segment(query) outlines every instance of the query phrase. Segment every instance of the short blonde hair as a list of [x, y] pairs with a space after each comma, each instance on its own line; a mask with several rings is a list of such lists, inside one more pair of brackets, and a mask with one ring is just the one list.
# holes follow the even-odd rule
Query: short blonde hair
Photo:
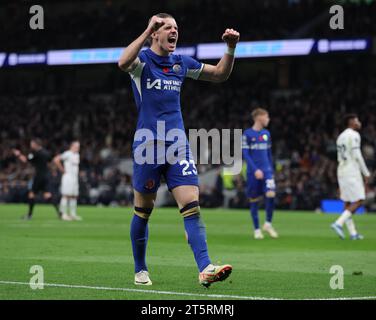
[[253, 120], [257, 119], [255, 118], [258, 117], [260, 115], [268, 114], [268, 111], [265, 109], [261, 108], [257, 108], [253, 110], [251, 114]]
[[[158, 13], [154, 15], [157, 16], [159, 18], [170, 18], [174, 19], [174, 18], [171, 14], [167, 13]], [[150, 23], [150, 22], [152, 18], [153, 17], [150, 17], [148, 23]]]

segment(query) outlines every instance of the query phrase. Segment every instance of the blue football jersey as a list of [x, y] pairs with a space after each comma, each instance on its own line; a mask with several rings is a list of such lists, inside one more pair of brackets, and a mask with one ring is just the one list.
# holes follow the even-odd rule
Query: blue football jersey
[[270, 132], [268, 130], [264, 129], [260, 131], [257, 131], [252, 128], [249, 128], [244, 131], [242, 139], [242, 149], [243, 157], [247, 164], [247, 172], [252, 174], [258, 169], [262, 170], [263, 172], [270, 173], [274, 172], [273, 167], [271, 149], [272, 144]]
[[[165, 136], [160, 134], [161, 131], [157, 131], [157, 121], [164, 121], [163, 134], [172, 129], [178, 129], [184, 131], [184, 126], [181, 112], [180, 99], [180, 93], [182, 85], [186, 77], [194, 79], [198, 79], [203, 67], [205, 65], [188, 56], [172, 54], [168, 56], [159, 56], [149, 48], [138, 53], [139, 62], [134, 70], [129, 73], [132, 80], [132, 87], [138, 112], [137, 130], [142, 129], [148, 129], [153, 133], [153, 137], [146, 137], [146, 140], [157, 140], [168, 141]], [[134, 148], [142, 142], [135, 140], [133, 144]]]

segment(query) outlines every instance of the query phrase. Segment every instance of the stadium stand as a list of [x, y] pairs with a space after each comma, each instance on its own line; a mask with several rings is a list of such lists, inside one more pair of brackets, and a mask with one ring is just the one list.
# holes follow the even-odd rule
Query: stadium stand
[[[186, 128], [245, 128], [250, 125], [250, 110], [261, 104], [267, 106], [272, 118], [270, 128], [273, 139], [273, 150], [276, 167], [277, 207], [287, 209], [317, 209], [321, 198], [337, 198], [335, 139], [341, 128], [340, 116], [349, 111], [357, 111], [363, 123], [363, 151], [368, 166], [374, 173], [376, 166], [376, 114], [372, 111], [376, 106], [376, 80], [369, 57], [347, 57], [341, 64], [333, 57], [322, 60], [321, 73], [313, 69], [311, 60], [274, 59], [266, 64], [265, 60], [257, 60], [257, 68], [250, 62], [238, 61], [230, 81], [219, 85], [186, 83], [182, 92], [182, 105]], [[122, 161], [131, 157], [131, 146], [136, 120], [136, 112], [127, 75], [119, 71], [115, 65], [106, 66], [50, 68], [44, 67], [31, 67], [0, 71], [0, 107], [5, 117], [0, 117], [0, 202], [25, 202], [27, 185], [32, 174], [31, 167], [16, 162], [10, 150], [15, 146], [27, 151], [30, 137], [39, 136], [53, 153], [61, 152], [72, 138], [79, 138], [82, 144], [80, 182], [80, 202], [89, 204], [126, 205], [132, 202], [131, 175], [120, 168]], [[157, 2], [149, 2], [142, 8], [129, 10], [126, 2], [110, 1], [83, 1], [79, 12], [76, 6], [59, 6], [59, 1], [49, 1], [46, 6], [50, 13], [46, 17], [46, 28], [42, 35], [25, 31], [25, 20], [29, 11], [19, 9], [29, 4], [9, 2], [0, 13], [0, 25], [4, 20], [3, 15], [14, 16], [10, 25], [0, 27], [10, 31], [0, 33], [2, 51], [36, 52], [51, 49], [124, 46], [144, 28], [146, 22], [145, 11], [159, 11]], [[218, 41], [224, 25], [235, 25], [241, 32], [243, 41], [250, 40], [334, 36], [327, 26], [327, 20], [320, 19], [327, 7], [327, 1], [253, 1], [250, 7], [246, 1], [234, 7], [230, 1], [204, 0], [199, 5], [193, 1], [176, 1], [174, 12], [182, 31], [179, 39], [180, 45]], [[346, 29], [338, 32], [335, 36], [375, 36], [376, 2], [344, 3], [347, 13]], [[223, 205], [226, 186], [219, 167], [199, 164], [200, 173], [215, 169], [218, 176], [214, 185], [201, 185], [202, 202], [209, 206]], [[240, 174], [232, 181], [233, 196], [228, 203], [233, 207], [246, 207], [244, 180]], [[221, 8], [220, 24], [210, 24], [201, 16], [210, 17], [213, 5]], [[286, 84], [275, 73], [282, 63], [288, 63], [291, 74]], [[368, 193], [376, 193], [375, 177]], [[59, 181], [58, 170], [53, 169], [54, 180]], [[331, 72], [322, 72], [331, 64]], [[209, 28], [211, 32], [198, 32]], [[286, 15], [280, 16], [282, 8]]]
[[[284, 208], [315, 209], [323, 197], [335, 198], [337, 189], [336, 174], [336, 152], [335, 139], [341, 128], [341, 114], [347, 110], [357, 109], [364, 123], [363, 136], [363, 150], [368, 166], [372, 169], [376, 167], [374, 155], [376, 146], [375, 114], [371, 110], [375, 107], [376, 95], [375, 86], [376, 78], [362, 79], [338, 75], [338, 79], [310, 85], [297, 91], [285, 90], [283, 95], [278, 91], [267, 88], [273, 83], [254, 83], [250, 88], [247, 82], [229, 82], [225, 90], [218, 90], [214, 85], [198, 86], [187, 82], [183, 91], [183, 113], [187, 128], [246, 128], [250, 123], [250, 110], [261, 102], [269, 106], [272, 119], [270, 129], [272, 134], [278, 192], [278, 206]], [[123, 90], [116, 93], [87, 93], [79, 95], [29, 95], [14, 97], [0, 97], [0, 103], [7, 116], [0, 118], [1, 135], [0, 142], [1, 149], [0, 200], [16, 202], [24, 200], [27, 182], [31, 174], [29, 167], [17, 165], [11, 153], [11, 147], [16, 145], [26, 151], [29, 138], [33, 136], [42, 137], [49, 149], [56, 153], [62, 150], [68, 141], [78, 137], [83, 144], [81, 171], [81, 203], [116, 203], [127, 204], [131, 199], [131, 177], [127, 174], [121, 174], [116, 167], [122, 158], [129, 158], [136, 118], [135, 108], [128, 86]], [[244, 180], [237, 176], [235, 184], [239, 200], [234, 199], [232, 206], [246, 206], [243, 192]], [[207, 186], [202, 186], [206, 194], [218, 193], [218, 186], [212, 190]], [[203, 166], [198, 166], [201, 172], [209, 170]], [[218, 204], [221, 200], [212, 201]]]
[[[251, 5], [246, 1], [241, 1], [234, 5], [232, 1], [214, 0], [203, 0], [201, 1], [174, 1], [174, 9], [170, 11], [176, 18], [181, 30], [179, 44], [192, 44], [200, 42], [214, 42], [213, 35], [221, 35], [223, 31], [221, 25], [236, 25], [242, 32], [242, 41], [316, 36], [314, 37], [343, 36], [365, 36], [376, 33], [375, 26], [376, 13], [375, 2], [369, 1], [338, 1], [343, 4], [346, 14], [346, 29], [334, 31], [328, 28], [328, 0], [307, 0], [303, 1], [291, 0], [270, 1], [254, 0]], [[138, 2], [140, 6], [135, 7], [130, 1], [104, 0], [87, 1], [80, 1], [81, 5], [77, 7], [77, 1], [40, 1], [47, 13], [45, 22], [46, 28], [42, 31], [43, 35], [31, 32], [25, 21], [29, 20], [28, 8], [31, 2], [25, 1], [21, 2], [9, 1], [5, 4], [0, 13], [0, 24], [7, 21], [7, 25], [0, 27], [8, 32], [0, 33], [0, 40], [3, 51], [30, 51], [34, 52], [50, 49], [84, 48], [99, 47], [108, 47], [126, 45], [129, 40], [135, 38], [144, 27], [148, 18], [144, 12], [160, 12], [162, 8], [159, 2], [142, 0]], [[221, 17], [212, 17], [213, 8], [219, 8]], [[209, 22], [218, 18], [223, 24], [214, 24]], [[11, 15], [10, 26], [6, 17]], [[211, 32], [201, 32], [209, 27]]]

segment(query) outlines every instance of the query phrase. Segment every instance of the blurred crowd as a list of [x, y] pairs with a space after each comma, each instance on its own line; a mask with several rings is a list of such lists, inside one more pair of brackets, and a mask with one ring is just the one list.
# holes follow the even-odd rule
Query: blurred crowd
[[[368, 36], [376, 33], [376, 3], [372, 1], [338, 1], [316, 0], [252, 0], [252, 4], [247, 1], [238, 1], [222, 0], [178, 1], [170, 2], [168, 6], [157, 1], [139, 0], [136, 7], [134, 0], [94, 0], [78, 1], [70, 0], [66, 1], [39, 1], [44, 9], [45, 29], [34, 32], [29, 28], [29, 8], [33, 3], [29, 1], [4, 1], [0, 13], [0, 28], [6, 32], [0, 32], [0, 41], [3, 51], [40, 51], [54, 49], [109, 47], [126, 45], [143, 31], [151, 14], [166, 11], [174, 15], [179, 26], [180, 45], [219, 41], [225, 27], [232, 27], [239, 30], [243, 41], [299, 37], [356, 36]], [[328, 26], [330, 5], [343, 3], [345, 14], [345, 29], [332, 31]], [[214, 24], [213, 21], [222, 21]]]
[[[25, 200], [28, 184], [33, 175], [33, 170], [31, 166], [17, 162], [12, 153], [13, 148], [19, 149], [27, 155], [29, 151], [29, 142], [32, 137], [40, 137], [44, 143], [45, 148], [53, 155], [62, 152], [69, 147], [69, 142], [76, 138], [80, 140], [82, 145], [80, 169], [80, 202], [90, 204], [119, 205], [127, 205], [132, 201], [131, 178], [129, 174], [123, 174], [117, 169], [117, 165], [122, 157], [130, 156], [130, 151], [134, 128], [135, 108], [131, 108], [125, 113], [123, 107], [131, 103], [122, 101], [123, 95], [101, 95], [96, 94], [77, 96], [27, 96], [19, 97], [9, 96], [0, 98], [3, 114], [7, 115], [0, 118], [0, 202], [21, 202]], [[57, 169], [51, 165], [51, 189], [55, 195], [59, 193], [60, 175]], [[119, 121], [118, 114], [126, 115]]]
[[[374, 173], [376, 168], [375, 152], [376, 148], [376, 78], [372, 76], [348, 74], [344, 72], [332, 78], [328, 77], [319, 81], [299, 85], [297, 89], [275, 90], [273, 82], [269, 77], [257, 75], [251, 87], [248, 80], [235, 79], [222, 84], [196, 83], [188, 80], [182, 91], [182, 108], [186, 129], [237, 128], [245, 129], [251, 125], [250, 111], [255, 107], [264, 106], [269, 110], [271, 118], [270, 129], [273, 141], [273, 151], [277, 189], [277, 207], [289, 209], [316, 209], [323, 198], [337, 198], [336, 163], [336, 138], [343, 128], [342, 117], [346, 112], [356, 111], [363, 123], [362, 135], [363, 153], [368, 166]], [[87, 92], [80, 94], [1, 96], [0, 103], [4, 116], [0, 118], [0, 201], [20, 202], [25, 199], [28, 183], [33, 174], [31, 166], [18, 163], [12, 154], [12, 148], [19, 148], [27, 154], [29, 138], [36, 136], [42, 138], [46, 147], [54, 154], [62, 152], [73, 138], [78, 138], [82, 144], [80, 174], [80, 203], [116, 205], [130, 204], [132, 200], [131, 176], [118, 168], [123, 158], [131, 158], [131, 147], [137, 116], [132, 94], [128, 85], [109, 93]], [[221, 171], [218, 167], [218, 177], [214, 186], [201, 185], [203, 203], [209, 206], [222, 206], [228, 186], [224, 183]], [[244, 192], [244, 175], [233, 177], [232, 187], [234, 195], [228, 204], [233, 207], [247, 207], [247, 202]], [[57, 193], [59, 186], [59, 173], [52, 167], [53, 184]], [[217, 166], [198, 165], [199, 172], [203, 173]], [[374, 192], [376, 179], [373, 177], [369, 192]]]
[[[251, 125], [250, 111], [262, 105], [270, 111], [278, 207], [288, 209], [316, 209], [323, 198], [337, 198], [336, 163], [336, 138], [342, 129], [342, 116], [347, 112], [357, 112], [363, 124], [363, 153], [370, 170], [375, 173], [376, 127], [376, 79], [365, 60], [346, 57], [339, 61], [328, 58], [327, 65], [332, 70], [325, 72], [326, 67], [316, 70], [311, 59], [289, 67], [292, 83], [284, 84], [278, 77], [285, 72], [275, 72], [261, 62], [260, 70], [264, 67], [270, 71], [254, 71], [252, 63], [236, 63], [238, 73], [231, 76], [231, 81], [220, 84], [186, 82], [181, 94], [182, 108], [186, 129], [237, 128], [245, 129]], [[82, 146], [80, 172], [80, 202], [89, 204], [126, 205], [132, 202], [131, 175], [122, 167], [123, 159], [131, 158], [131, 147], [137, 116], [128, 77], [111, 66], [97, 66], [89, 70], [78, 66], [61, 68], [3, 69], [0, 79], [0, 105], [2, 113], [0, 120], [0, 202], [21, 202], [25, 200], [28, 185], [33, 174], [31, 166], [18, 163], [11, 152], [14, 147], [28, 154], [30, 137], [40, 137], [52, 155], [65, 151], [71, 139], [79, 139]], [[29, 27], [31, 0], [19, 1], [3, 1], [0, 13], [0, 41], [4, 52], [21, 51], [34, 52], [57, 49], [125, 46], [145, 29], [150, 13], [167, 11], [176, 17], [179, 28], [179, 45], [219, 41], [224, 27], [229, 26], [240, 30], [242, 41], [288, 38], [369, 36], [376, 34], [376, 1], [273, 0], [235, 1], [226, 0], [174, 1], [169, 3], [168, 10], [157, 1], [138, 0], [136, 7], [133, 0], [39, 1], [44, 9], [45, 29], [34, 32]], [[202, 203], [207, 206], [219, 206], [225, 203], [233, 207], [247, 207], [244, 175], [234, 176], [228, 182], [218, 166], [198, 164], [199, 172], [204, 173], [211, 169], [218, 170], [215, 185], [200, 185]], [[328, 26], [330, 6], [338, 3], [343, 5], [345, 13], [345, 29], [332, 31]], [[60, 173], [51, 165], [51, 188], [58, 194]], [[375, 192], [375, 176], [367, 192], [371, 198]], [[282, 68], [279, 60], [272, 68]]]
[[[209, 127], [247, 128], [252, 125], [248, 111], [260, 105], [266, 105], [271, 115], [270, 129], [273, 142], [273, 154], [275, 166], [275, 177], [277, 188], [277, 206], [282, 209], [319, 209], [321, 199], [335, 199], [339, 197], [336, 173], [337, 161], [336, 139], [340, 132], [345, 128], [343, 124], [343, 115], [347, 112], [357, 112], [363, 124], [361, 132], [363, 156], [372, 174], [371, 182], [367, 191], [367, 205], [369, 209], [375, 210], [376, 172], [376, 113], [376, 78], [362, 73], [350, 75], [345, 71], [330, 78], [322, 79], [315, 84], [302, 85], [298, 90], [286, 90], [282, 92], [268, 90], [273, 85], [267, 80], [260, 86], [256, 85], [252, 87], [237, 85], [236, 91], [218, 93], [207, 97], [211, 101], [206, 104], [204, 109], [206, 114], [216, 114], [209, 121]], [[236, 190], [236, 195], [230, 200], [229, 205], [233, 207], [248, 207], [248, 202], [245, 193], [245, 174], [233, 177], [231, 187]], [[213, 194], [213, 204], [223, 200], [227, 190], [222, 181], [217, 181], [215, 189], [211, 190], [203, 185], [203, 190], [205, 195]], [[198, 117], [189, 113], [185, 118], [186, 123], [197, 126], [204, 125], [206, 118]], [[218, 194], [217, 187], [222, 185], [224, 192]], [[223, 174], [219, 171], [217, 180], [223, 180]], [[192, 101], [192, 106], [200, 103]], [[264, 94], [269, 91], [270, 95]]]

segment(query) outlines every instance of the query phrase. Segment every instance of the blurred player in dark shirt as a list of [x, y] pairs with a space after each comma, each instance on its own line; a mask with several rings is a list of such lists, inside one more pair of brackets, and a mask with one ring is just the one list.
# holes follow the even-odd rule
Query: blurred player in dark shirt
[[31, 151], [27, 157], [21, 153], [21, 151], [17, 149], [13, 150], [14, 155], [21, 161], [24, 163], [30, 162], [34, 166], [35, 170], [35, 175], [33, 178], [31, 186], [29, 190], [28, 195], [29, 210], [27, 214], [22, 218], [26, 219], [31, 219], [35, 203], [35, 197], [38, 193], [43, 192], [43, 197], [47, 203], [52, 203], [60, 219], [61, 216], [57, 203], [53, 202], [52, 194], [50, 188], [50, 175], [48, 167], [48, 163], [52, 160], [50, 153], [42, 147], [42, 143], [40, 139], [35, 138], [30, 141], [30, 145]]

